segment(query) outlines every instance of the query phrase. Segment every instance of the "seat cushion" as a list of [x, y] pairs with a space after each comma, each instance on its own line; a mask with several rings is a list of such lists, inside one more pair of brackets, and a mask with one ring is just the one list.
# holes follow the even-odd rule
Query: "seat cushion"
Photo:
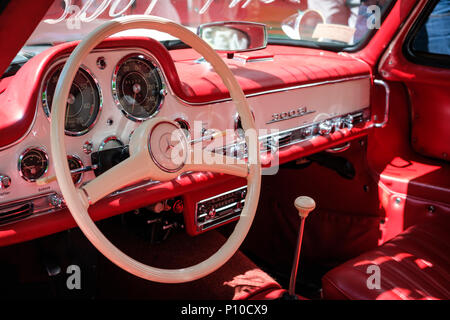
[[[450, 215], [434, 216], [420, 225], [413, 226], [376, 249], [363, 254], [331, 270], [322, 278], [323, 294], [323, 299], [378, 299], [393, 300], [438, 299], [450, 299]], [[379, 282], [375, 279], [377, 272], [379, 276]], [[375, 265], [379, 267], [369, 267]]]

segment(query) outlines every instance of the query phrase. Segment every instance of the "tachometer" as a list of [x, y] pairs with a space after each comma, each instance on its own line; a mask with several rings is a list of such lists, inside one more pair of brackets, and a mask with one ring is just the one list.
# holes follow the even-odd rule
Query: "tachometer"
[[[78, 70], [71, 87], [67, 102], [65, 121], [65, 131], [67, 135], [78, 136], [87, 133], [94, 125], [97, 119], [102, 106], [102, 98], [101, 93], [96, 81], [88, 70], [83, 67]], [[55, 67], [50, 73], [45, 82], [45, 86], [42, 95], [42, 101], [46, 115], [50, 117], [52, 101], [58, 79], [64, 65], [60, 64]]]
[[126, 57], [119, 62], [114, 72], [112, 86], [114, 99], [118, 106], [129, 119], [136, 121], [142, 121], [150, 118], [157, 114], [162, 103], [164, 94], [164, 85], [160, 75], [159, 70], [150, 60], [142, 55], [132, 55]]

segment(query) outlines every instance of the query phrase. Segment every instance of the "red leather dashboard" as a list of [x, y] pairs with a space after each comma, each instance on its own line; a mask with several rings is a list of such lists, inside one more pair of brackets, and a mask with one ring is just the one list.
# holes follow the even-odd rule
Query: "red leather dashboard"
[[[263, 50], [245, 53], [241, 53], [239, 60], [226, 60], [228, 65], [239, 82], [246, 94], [250, 94], [312, 83], [370, 74], [370, 69], [367, 64], [353, 58], [335, 53], [321, 50], [304, 48], [272, 45]], [[207, 66], [195, 62], [200, 56], [191, 49], [171, 51], [171, 55], [175, 62], [176, 69], [181, 80], [181, 92], [177, 92], [182, 100], [192, 103], [199, 103], [227, 98], [229, 95], [226, 88], [216, 73]], [[240, 59], [250, 59], [255, 58], [254, 62], [241, 63]], [[266, 57], [264, 60], [259, 57]]]

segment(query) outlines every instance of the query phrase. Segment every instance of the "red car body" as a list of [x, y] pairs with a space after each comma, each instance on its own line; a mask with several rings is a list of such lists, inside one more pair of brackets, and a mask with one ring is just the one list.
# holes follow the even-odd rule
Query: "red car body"
[[[305, 193], [316, 200], [317, 208], [306, 223], [302, 252], [300, 275], [305, 282], [319, 280], [318, 291], [308, 292], [307, 285], [298, 294], [308, 298], [341, 299], [448, 299], [450, 295], [450, 265], [448, 253], [450, 202], [450, 69], [414, 61], [405, 50], [408, 37], [429, 4], [424, 0], [398, 0], [393, 3], [380, 27], [364, 45], [354, 50], [338, 52], [324, 49], [271, 43], [265, 49], [241, 54], [244, 59], [263, 57], [273, 60], [243, 64], [235, 60], [225, 59], [246, 95], [263, 97], [272, 105], [271, 93], [309, 85], [339, 83], [345, 79], [370, 79], [369, 93], [361, 93], [369, 101], [370, 119], [348, 130], [337, 130], [327, 135], [319, 135], [306, 142], [292, 144], [277, 151], [280, 168], [277, 174], [264, 177], [257, 214], [252, 228], [241, 250], [262, 264], [281, 285], [272, 282], [249, 294], [234, 294], [235, 298], [271, 299], [280, 297], [287, 285], [283, 280], [290, 269], [297, 235], [298, 217], [293, 205], [294, 198]], [[244, 179], [225, 175], [203, 172], [184, 175], [173, 181], [145, 185], [133, 191], [105, 198], [89, 209], [93, 221], [100, 221], [170, 199], [182, 199], [184, 228], [195, 249], [204, 235], [195, 224], [197, 202], [245, 185]], [[0, 159], [5, 159], [10, 146], [18, 144], [29, 134], [34, 122], [41, 85], [50, 66], [58, 59], [71, 53], [79, 42], [69, 42], [56, 45], [27, 61], [16, 74], [0, 79]], [[175, 96], [194, 109], [204, 104], [229, 98], [229, 92], [214, 72], [205, 71], [202, 64], [193, 62], [201, 57], [190, 48], [169, 50], [157, 41], [142, 37], [121, 37], [104, 40], [97, 49], [117, 49], [132, 47], [148, 50], [161, 64], [161, 68]], [[15, 251], [57, 234], [64, 234], [77, 226], [68, 209], [62, 208], [52, 213], [33, 216], [0, 226], [1, 258], [17, 268], [26, 261], [10, 257]], [[9, 2], [0, 14], [0, 70], [6, 69], [52, 4], [52, 0], [32, 1], [15, 0]], [[349, 180], [325, 165], [315, 156], [331, 150], [337, 150], [344, 145], [349, 147], [334, 155], [351, 163], [355, 173]], [[373, 290], [365, 285], [370, 274], [361, 268], [372, 263], [381, 267], [381, 288]], [[206, 298], [207, 294], [194, 285], [180, 289], [185, 295], [192, 291], [192, 298]], [[165, 293], [162, 299], [179, 297], [170, 290], [159, 285], [154, 288]], [[18, 283], [32, 282], [25, 267], [18, 277]], [[197, 18], [182, 7], [179, 12], [186, 22]], [[271, 116], [271, 111], [263, 107], [253, 110], [257, 116]], [[212, 298], [233, 298], [224, 290], [218, 289]], [[294, 5], [286, 0], [286, 11], [291, 12]], [[178, 254], [197, 255], [171, 248]], [[11, 192], [15, 182], [13, 178], [10, 188], [0, 191]], [[284, 111], [283, 102], [278, 100], [280, 112]], [[4, 170], [0, 162], [0, 174], [10, 174]], [[230, 224], [220, 224], [226, 231]], [[7, 203], [0, 198], [0, 207]], [[386, 119], [386, 125], [376, 127]], [[26, 4], [28, 11], [20, 10]]]

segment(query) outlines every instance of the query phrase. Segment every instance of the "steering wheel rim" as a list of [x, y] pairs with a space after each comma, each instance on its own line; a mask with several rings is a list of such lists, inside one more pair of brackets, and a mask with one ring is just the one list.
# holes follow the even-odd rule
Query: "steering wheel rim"
[[[105, 257], [124, 270], [141, 278], [162, 283], [179, 283], [191, 281], [201, 278], [215, 271], [228, 261], [240, 247], [250, 228], [255, 214], [259, 198], [261, 179], [261, 171], [259, 145], [254, 121], [245, 96], [231, 71], [219, 55], [204, 41], [191, 31], [176, 23], [163, 18], [145, 15], [119, 18], [105, 23], [93, 31], [82, 41], [77, 46], [68, 59], [62, 71], [57, 84], [53, 100], [51, 115], [51, 129], [50, 134], [52, 159], [54, 163], [57, 181], [67, 205], [75, 221], [88, 239]], [[246, 141], [248, 148], [248, 164], [246, 165], [247, 193], [244, 206], [239, 220], [233, 232], [219, 250], [207, 259], [195, 265], [186, 268], [174, 269], [155, 268], [135, 260], [124, 253], [112, 244], [97, 227], [90, 217], [87, 210], [93, 202], [87, 188], [77, 189], [73, 184], [68, 164], [64, 138], [64, 119], [67, 99], [71, 85], [83, 59], [102, 41], [109, 36], [121, 31], [139, 28], [152, 29], [167, 33], [181, 40], [202, 55], [219, 75], [227, 88], [241, 118], [241, 123], [246, 133]], [[233, 173], [242, 171], [235, 171], [223, 166], [221, 168], [197, 166], [187, 168], [208, 171], [212, 168], [218, 172]], [[142, 127], [141, 134], [146, 140], [150, 138], [145, 136], [154, 124], [147, 121], [136, 130]], [[163, 176], [166, 181], [178, 176], [181, 172]], [[134, 148], [130, 144], [130, 151], [143, 149], [138, 146]], [[116, 168], [120, 168], [120, 164], [104, 173]]]

